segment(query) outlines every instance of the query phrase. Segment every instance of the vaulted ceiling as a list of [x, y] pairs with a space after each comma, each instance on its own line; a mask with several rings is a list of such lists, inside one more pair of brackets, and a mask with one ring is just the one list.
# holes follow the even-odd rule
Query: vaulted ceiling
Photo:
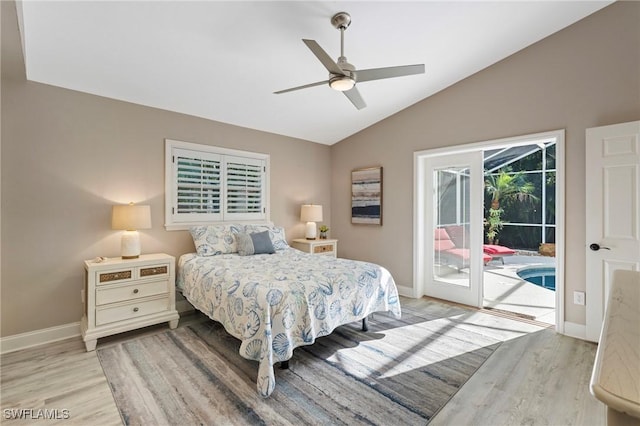
[[[26, 1], [18, 2], [18, 12], [28, 79], [43, 83], [325, 144], [333, 144], [479, 71], [608, 5], [612, 1], [440, 1], [385, 2], [381, 1], [225, 1]], [[328, 72], [301, 39], [314, 39], [335, 60], [340, 54], [340, 32], [331, 25], [330, 18], [339, 11], [348, 11], [353, 21], [345, 33], [345, 57], [359, 69], [425, 63], [425, 74], [358, 83], [357, 87], [368, 107], [358, 111], [343, 94], [323, 85], [278, 95], [274, 91], [328, 79]]]

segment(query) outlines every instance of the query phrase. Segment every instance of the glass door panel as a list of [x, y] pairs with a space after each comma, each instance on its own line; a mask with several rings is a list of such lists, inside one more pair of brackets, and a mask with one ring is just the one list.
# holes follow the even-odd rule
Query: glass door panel
[[465, 304], [480, 307], [482, 303], [482, 222], [483, 180], [482, 152], [436, 156], [428, 159], [425, 177], [427, 181], [425, 187], [430, 194], [426, 197], [426, 225], [425, 282], [424, 287], [426, 295]]
[[469, 166], [437, 168], [433, 170], [433, 191], [435, 198], [433, 205], [434, 209], [432, 226], [434, 238], [434, 267], [432, 271], [432, 279], [455, 285], [470, 288], [469, 259], [468, 228], [470, 215], [469, 208], [470, 197], [469, 172]]

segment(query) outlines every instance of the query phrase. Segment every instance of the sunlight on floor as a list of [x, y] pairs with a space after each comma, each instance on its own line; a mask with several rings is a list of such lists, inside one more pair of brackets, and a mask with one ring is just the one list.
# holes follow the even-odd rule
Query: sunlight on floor
[[[412, 324], [398, 325], [375, 332], [371, 331], [365, 334], [366, 338], [358, 341], [356, 345], [336, 351], [329, 357], [327, 361], [347, 367], [355, 351], [367, 359], [367, 370], [351, 370], [352, 375], [366, 381], [373, 370], [377, 372], [377, 379], [387, 378], [417, 371], [431, 365], [441, 365], [461, 356], [472, 354], [497, 344], [519, 338], [525, 335], [543, 330], [540, 326], [507, 318], [491, 315], [484, 312], [465, 309], [439, 318], [429, 319]], [[414, 302], [403, 298], [403, 302], [410, 305]]]

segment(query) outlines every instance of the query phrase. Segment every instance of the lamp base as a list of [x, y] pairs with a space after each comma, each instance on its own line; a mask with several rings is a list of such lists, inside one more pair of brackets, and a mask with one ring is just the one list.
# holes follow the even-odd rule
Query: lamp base
[[316, 238], [317, 233], [316, 228], [316, 223], [314, 222], [308, 222], [306, 223], [306, 227], [305, 238], [308, 240], [315, 240]]
[[138, 258], [141, 253], [141, 247], [139, 235], [138, 231], [126, 231], [122, 234], [121, 243], [121, 257], [124, 259], [133, 259]]

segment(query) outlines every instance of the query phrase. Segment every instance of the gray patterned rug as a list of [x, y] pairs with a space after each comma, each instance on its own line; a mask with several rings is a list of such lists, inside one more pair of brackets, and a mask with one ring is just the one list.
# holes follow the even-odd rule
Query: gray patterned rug
[[238, 354], [240, 342], [225, 332], [220, 324], [209, 321], [141, 337], [98, 349], [98, 355], [124, 423], [128, 425], [200, 424], [213, 425], [265, 425], [308, 424], [325, 425], [344, 424], [415, 425], [426, 424], [499, 346], [500, 342], [469, 327], [459, 327], [468, 311], [462, 308], [424, 300], [416, 309], [403, 306], [403, 319], [396, 320], [384, 314], [376, 314], [369, 319], [369, 332], [361, 332], [359, 322], [339, 327], [331, 335], [319, 339], [312, 345], [296, 349], [288, 370], [276, 369], [276, 389], [268, 399], [261, 398], [256, 391], [257, 362], [246, 360]]

